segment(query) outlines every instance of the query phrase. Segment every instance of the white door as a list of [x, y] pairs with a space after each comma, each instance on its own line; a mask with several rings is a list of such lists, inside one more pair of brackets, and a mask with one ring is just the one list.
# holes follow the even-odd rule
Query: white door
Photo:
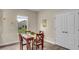
[[66, 24], [67, 26], [66, 21], [66, 17], [65, 16], [61, 14], [61, 15], [56, 16], [56, 44], [57, 44], [64, 47], [66, 46], [65, 40], [67, 39], [67, 34], [65, 34], [66, 28], [67, 27]]
[[[63, 37], [63, 47], [67, 48], [67, 44], [68, 36], [68, 26], [67, 28], [68, 24], [66, 23], [68, 23], [67, 19], [67, 15], [66, 14], [62, 14], [64, 15], [61, 17], [63, 17], [63, 21], [64, 21], [62, 25], [63, 25], [62, 35]], [[64, 32], [64, 33], [63, 34], [63, 32]]]
[[75, 31], [74, 33], [75, 27], [75, 15], [73, 12], [69, 13], [67, 15], [67, 33], [65, 33], [69, 35], [67, 36], [68, 38], [66, 41], [67, 45], [66, 43], [67, 46], [66, 47], [70, 49], [75, 49], [75, 42], [74, 44], [75, 37], [75, 33], [74, 35]]
[[62, 40], [61, 33], [62, 35], [61, 31], [62, 27], [61, 28], [62, 24], [60, 23], [64, 23], [60, 21], [62, 21], [62, 19], [60, 15], [57, 16], [56, 17], [56, 44], [61, 45], [62, 45]]
[[66, 14], [62, 14], [58, 16], [56, 16], [56, 33], [57, 37], [56, 38], [56, 42], [57, 44], [66, 48], [72, 49], [76, 48], [74, 46], [74, 23], [75, 17], [74, 13], [64, 13]]
[[77, 12], [75, 16], [75, 49], [79, 49], [79, 12]]

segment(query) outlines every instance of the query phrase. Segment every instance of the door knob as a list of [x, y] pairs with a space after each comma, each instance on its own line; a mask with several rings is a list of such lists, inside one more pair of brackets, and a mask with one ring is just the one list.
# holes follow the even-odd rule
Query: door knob
[[69, 33], [66, 31], [62, 31], [62, 33]]
[[64, 32], [67, 33], [69, 32]]

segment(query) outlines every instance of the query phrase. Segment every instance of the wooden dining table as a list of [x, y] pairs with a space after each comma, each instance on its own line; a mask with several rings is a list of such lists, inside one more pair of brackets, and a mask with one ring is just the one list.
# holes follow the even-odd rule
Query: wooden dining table
[[25, 40], [26, 41], [26, 45], [27, 49], [28, 50], [30, 46], [29, 46], [31, 43], [31, 47], [33, 51], [33, 43], [35, 36], [34, 35], [22, 34], [23, 40], [24, 41]]

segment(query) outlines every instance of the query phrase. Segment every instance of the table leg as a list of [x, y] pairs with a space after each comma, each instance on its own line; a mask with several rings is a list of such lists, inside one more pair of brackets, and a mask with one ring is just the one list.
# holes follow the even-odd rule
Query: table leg
[[20, 44], [20, 50], [23, 50], [23, 46], [21, 41]]
[[33, 49], [33, 38], [32, 40], [32, 51]]
[[44, 39], [42, 42], [42, 51], [44, 47]]
[[26, 40], [26, 47], [28, 51], [28, 40]]

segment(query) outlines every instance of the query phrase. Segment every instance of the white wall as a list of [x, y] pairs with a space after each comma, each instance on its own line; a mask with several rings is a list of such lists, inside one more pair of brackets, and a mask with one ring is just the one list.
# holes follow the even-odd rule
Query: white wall
[[[38, 24], [38, 30], [40, 30], [44, 31], [45, 35], [45, 40], [47, 40], [51, 42], [54, 42], [55, 40], [55, 32], [54, 23], [53, 14], [52, 10], [42, 10], [44, 11], [40, 11], [38, 15], [38, 22], [39, 26]], [[43, 19], [47, 19], [47, 27], [45, 29], [42, 25], [42, 21]]]
[[[71, 10], [69, 9], [70, 10], [66, 9], [61, 9], [63, 10], [59, 9], [60, 10], [56, 9], [58, 10], [51, 9], [47, 9], [49, 10], [43, 10], [38, 13], [38, 30], [42, 30], [45, 31], [45, 40], [49, 41], [51, 43], [55, 43], [56, 34], [55, 29], [55, 16], [59, 14], [73, 11], [77, 11], [72, 9]], [[42, 21], [43, 19], [47, 19], [48, 23], [48, 25], [45, 29], [42, 25]]]
[[12, 43], [16, 42], [17, 40], [18, 42], [18, 37], [17, 33], [18, 31], [17, 22], [16, 18], [17, 20], [17, 15], [28, 16], [29, 20], [28, 19], [28, 24], [29, 30], [36, 31], [37, 29], [37, 14], [38, 13], [27, 10], [12, 10], [8, 9], [10, 10], [3, 10], [3, 15], [2, 19], [3, 17], [2, 21], [3, 25], [2, 32], [2, 37], [1, 41], [2, 39], [2, 44], [0, 44], [1, 45]]
[[1, 38], [2, 31], [2, 10], [0, 10], [0, 44], [2, 43], [2, 39], [1, 41], [2, 37]]
[[[17, 37], [18, 39], [17, 32], [17, 23], [16, 19], [17, 15], [28, 16], [28, 20], [29, 18], [28, 23], [29, 30], [36, 32], [36, 31], [43, 30], [45, 31], [45, 40], [47, 40], [53, 43], [54, 42], [55, 42], [56, 35], [54, 34], [56, 34], [55, 31], [55, 15], [67, 12], [74, 11], [72, 10], [51, 10], [53, 9], [49, 10], [43, 10], [39, 12], [38, 13], [33, 11], [27, 10], [20, 10], [16, 9], [18, 10], [3, 10], [3, 13], [1, 10], [0, 14], [1, 18], [0, 16], [0, 31], [1, 29], [0, 33], [1, 31], [0, 36], [0, 44], [1, 42], [0, 46], [1, 44], [5, 44], [14, 42], [18, 41]], [[48, 23], [47, 27], [45, 28], [42, 27], [42, 21], [43, 19], [47, 19], [47, 23]]]

